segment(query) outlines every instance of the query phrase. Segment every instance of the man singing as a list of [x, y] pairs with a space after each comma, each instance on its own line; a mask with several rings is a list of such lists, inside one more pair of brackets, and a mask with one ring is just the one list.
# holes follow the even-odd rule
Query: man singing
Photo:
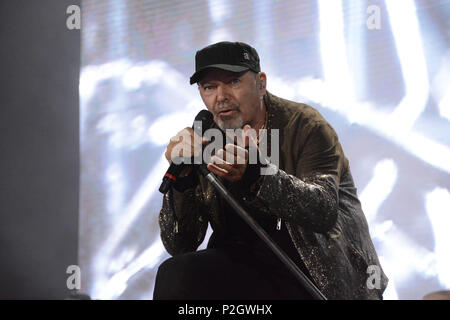
[[[196, 70], [190, 79], [191, 84], [196, 83], [204, 104], [214, 117], [214, 126], [224, 132], [228, 129], [242, 129], [243, 146], [236, 143], [228, 143], [211, 158], [207, 168], [223, 181], [229, 191], [268, 234], [328, 299], [381, 299], [388, 280], [379, 263], [351, 174], [350, 168], [335, 131], [319, 112], [310, 106], [277, 97], [266, 90], [267, 76], [260, 69], [259, 56], [254, 48], [242, 42], [221, 42], [206, 47], [197, 52], [195, 59]], [[190, 166], [183, 170], [181, 176], [165, 195], [159, 218], [162, 242], [172, 257], [162, 263], [158, 270], [153, 299], [312, 299], [310, 294], [279, 259], [216, 191], [208, 181]], [[267, 141], [271, 141], [272, 132], [278, 129], [279, 160], [277, 164], [249, 163], [248, 144], [258, 146], [261, 136], [251, 137], [250, 131], [267, 133]], [[165, 154], [170, 164], [176, 156], [191, 156], [209, 142], [205, 139], [194, 139], [194, 130], [186, 127], [171, 139]], [[209, 222], [213, 231], [205, 250], [196, 251], [204, 239]], [[269, 169], [272, 174], [260, 174], [263, 166]], [[190, 151], [182, 154], [173, 150]]]

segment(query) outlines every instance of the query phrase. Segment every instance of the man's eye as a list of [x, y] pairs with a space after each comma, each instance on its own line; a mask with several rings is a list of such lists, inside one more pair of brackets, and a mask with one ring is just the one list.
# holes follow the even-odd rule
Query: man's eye
[[206, 90], [211, 90], [215, 87], [213, 86], [204, 86], [203, 89]]
[[240, 79], [236, 78], [233, 79], [229, 82], [232, 84], [236, 84], [240, 82]]

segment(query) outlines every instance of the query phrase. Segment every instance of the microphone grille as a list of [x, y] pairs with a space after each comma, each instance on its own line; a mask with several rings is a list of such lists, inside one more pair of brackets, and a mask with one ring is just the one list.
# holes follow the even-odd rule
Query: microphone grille
[[214, 120], [212, 113], [207, 110], [201, 110], [197, 115], [195, 118], [196, 123], [197, 122], [201, 122], [202, 126], [202, 136], [206, 130], [212, 127]]

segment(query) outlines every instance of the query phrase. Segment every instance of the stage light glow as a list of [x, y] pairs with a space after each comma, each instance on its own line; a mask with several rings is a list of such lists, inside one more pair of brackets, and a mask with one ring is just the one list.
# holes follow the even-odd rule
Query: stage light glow
[[225, 41], [231, 38], [231, 35], [226, 29], [222, 28], [216, 28], [211, 34], [209, 43], [214, 43], [218, 42]]
[[116, 163], [112, 163], [106, 170], [105, 181], [105, 185], [108, 185], [107, 191], [108, 195], [107, 208], [107, 213], [115, 215], [119, 214], [123, 206], [125, 198], [124, 196], [126, 191], [125, 177], [123, 175], [123, 171], [120, 164]]
[[439, 105], [439, 111], [441, 116], [449, 120], [450, 120], [450, 86], [448, 86], [442, 98], [439, 102], [438, 107]]
[[450, 233], [448, 229], [450, 225], [450, 192], [446, 189], [437, 187], [425, 196], [426, 202], [426, 208], [434, 233], [434, 241], [435, 245], [434, 250], [436, 257], [436, 266], [438, 279], [445, 288], [450, 289], [450, 256], [448, 246], [450, 242]]
[[355, 100], [351, 77], [350, 78], [347, 56], [344, 34], [343, 12], [341, 1], [331, 1], [321, 0], [318, 2], [319, 12], [320, 30], [319, 34], [320, 44], [320, 51], [325, 84], [327, 88], [327, 99], [333, 100], [336, 107], [344, 111], [345, 110], [350, 113]]
[[97, 80], [97, 75], [96, 71], [97, 67], [93, 66], [85, 66], [80, 73], [79, 86], [79, 94], [81, 99], [85, 101], [85, 105], [86, 104], [93, 94], [95, 92]]
[[195, 119], [195, 113], [189, 112], [178, 112], [166, 115], [165, 115], [155, 120], [148, 130], [148, 134], [150, 141], [156, 145], [161, 146], [167, 145], [170, 141], [170, 138], [176, 135], [180, 130], [180, 128], [186, 127], [187, 119]]
[[132, 199], [122, 213], [115, 224], [115, 227], [104, 243], [105, 245], [103, 249], [99, 253], [104, 254], [112, 252], [120, 242], [125, 233], [130, 229], [130, 227], [142, 212], [142, 209], [148, 200], [158, 188], [162, 177], [167, 169], [168, 163], [164, 156], [161, 156], [158, 164], [150, 173], [146, 178], [144, 182], [134, 195]]
[[437, 274], [435, 266], [435, 254], [420, 244], [414, 239], [403, 231], [395, 224], [391, 224], [388, 230], [384, 235], [384, 241], [381, 241], [377, 251], [380, 256], [384, 257], [390, 271], [389, 278], [393, 280], [398, 287], [407, 287], [410, 282], [414, 280], [417, 275], [421, 274], [427, 277], [435, 277]]
[[106, 300], [117, 299], [126, 289], [130, 278], [135, 275], [143, 269], [148, 268], [153, 268], [159, 261], [160, 256], [164, 253], [165, 250], [160, 240], [157, 240], [138, 257], [130, 262], [126, 267], [116, 273], [106, 281], [103, 287], [99, 291], [97, 295], [92, 298]]
[[382, 256], [379, 255], [379, 259], [380, 263], [383, 267], [385, 273], [390, 275], [388, 285], [383, 295], [383, 299], [386, 300], [398, 300], [398, 294], [396, 290], [395, 278], [392, 277], [393, 272], [391, 272], [391, 266], [389, 262], [389, 260], [387, 260]]
[[429, 87], [428, 72], [424, 55], [420, 31], [418, 24], [415, 5], [413, 0], [403, 1], [386, 1], [386, 5], [389, 16], [389, 20], [394, 38], [403, 76], [406, 91], [405, 95], [390, 117], [391, 129], [393, 135], [399, 132], [409, 131], [417, 119], [425, 108], [429, 93]]
[[276, 76], [270, 76], [269, 74], [269, 78], [270, 84], [266, 85], [270, 87], [270, 92], [278, 92], [280, 96], [284, 97], [286, 99], [294, 99], [296, 94], [296, 87], [294, 82], [291, 86], [288, 81], [284, 81], [280, 78]]
[[99, 295], [109, 276], [106, 273], [108, 263], [113, 257], [113, 253], [120, 244], [125, 235], [129, 232], [133, 224], [142, 213], [142, 209], [159, 186], [162, 177], [167, 168], [167, 161], [163, 155], [157, 165], [146, 178], [144, 182], [137, 191], [128, 205], [121, 213], [114, 222], [113, 228], [103, 243], [101, 249], [97, 251], [97, 252], [93, 266], [95, 278], [100, 280], [95, 282], [92, 291], [95, 295]]
[[229, 4], [228, 1], [220, 0], [209, 0], [208, 3], [209, 11], [211, 19], [216, 23], [220, 23], [229, 16], [230, 12]]
[[143, 71], [141, 67], [134, 66], [127, 70], [124, 76], [123, 77], [123, 84], [126, 89], [131, 90], [135, 90], [139, 88], [144, 78], [144, 76]]
[[373, 171], [373, 177], [360, 195], [359, 197], [365, 214], [370, 225], [375, 222], [377, 211], [383, 202], [393, 190], [397, 177], [397, 167], [392, 159], [386, 159], [377, 163]]

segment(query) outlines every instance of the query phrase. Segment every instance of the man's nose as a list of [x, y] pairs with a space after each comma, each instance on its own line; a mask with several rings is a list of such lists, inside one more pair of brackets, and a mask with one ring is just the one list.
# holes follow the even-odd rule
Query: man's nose
[[228, 100], [228, 89], [226, 85], [222, 83], [217, 86], [217, 102], [224, 102]]

